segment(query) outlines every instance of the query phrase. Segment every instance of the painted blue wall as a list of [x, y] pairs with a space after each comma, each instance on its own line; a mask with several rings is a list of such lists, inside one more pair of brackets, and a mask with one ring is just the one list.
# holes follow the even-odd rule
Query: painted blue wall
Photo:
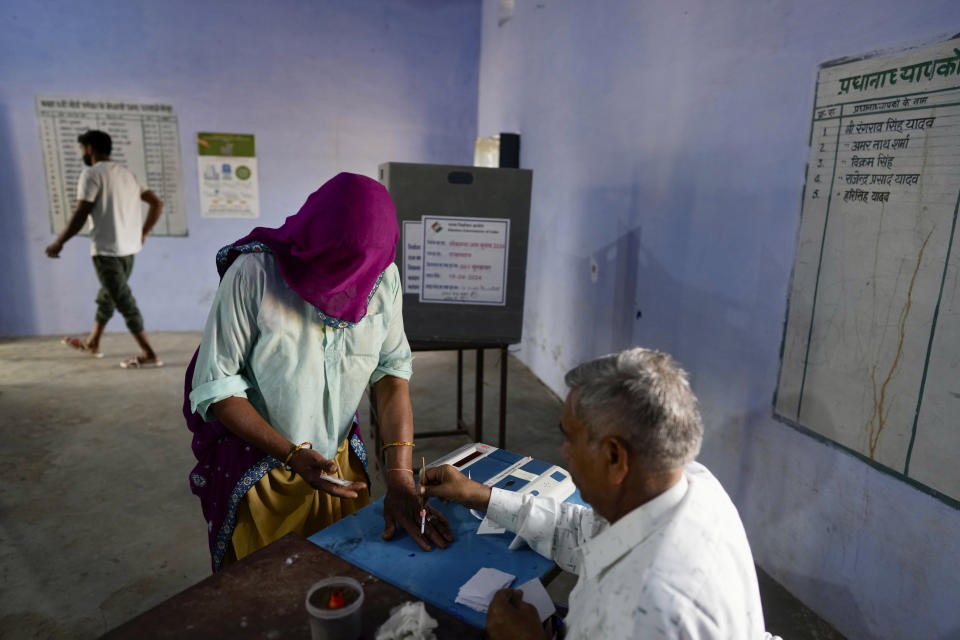
[[478, 135], [510, 131], [522, 133], [522, 167], [535, 169], [523, 345], [519, 355], [555, 392], [564, 393], [563, 372], [582, 360], [639, 343], [673, 353], [690, 371], [709, 429], [701, 459], [716, 472], [741, 509], [757, 560], [782, 583], [851, 638], [960, 638], [960, 513], [849, 456], [771, 419], [787, 293], [795, 246], [817, 65], [838, 57], [926, 43], [960, 30], [960, 4], [953, 0], [907, 3], [891, 0], [836, 2], [829, 0], [678, 0], [667, 2], [548, 0], [512, 2], [484, 2]]
[[[67, 333], [90, 330], [97, 287], [85, 237], [68, 242], [60, 260], [47, 260], [43, 249], [52, 241], [34, 103], [36, 94], [69, 94], [150, 99], [174, 103], [179, 119], [188, 238], [152, 238], [138, 257], [132, 281], [148, 329], [182, 330], [202, 328], [217, 282], [212, 258], [219, 247], [245, 234], [255, 224], [274, 226], [300, 207], [307, 194], [341, 169], [375, 176], [378, 163], [396, 161], [471, 164], [475, 136], [481, 5], [478, 0], [261, 1], [238, 0], [210, 2], [125, 0], [64, 1], [1, 2], [0, 75], [0, 193], [4, 194], [0, 223], [0, 336]], [[195, 136], [198, 131], [256, 133], [260, 176], [261, 219], [255, 221], [203, 219], [199, 213]], [[122, 318], [115, 317], [107, 330], [124, 331]]]

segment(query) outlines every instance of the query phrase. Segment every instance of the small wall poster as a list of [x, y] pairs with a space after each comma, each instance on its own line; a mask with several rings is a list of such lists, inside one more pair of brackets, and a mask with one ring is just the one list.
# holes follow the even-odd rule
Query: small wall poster
[[202, 216], [224, 218], [259, 218], [258, 170], [255, 149], [255, 136], [251, 134], [198, 133], [198, 173]]

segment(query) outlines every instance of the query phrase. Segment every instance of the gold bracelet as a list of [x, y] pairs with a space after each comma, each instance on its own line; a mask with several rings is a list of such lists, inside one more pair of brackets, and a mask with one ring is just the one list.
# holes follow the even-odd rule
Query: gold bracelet
[[292, 448], [285, 458], [283, 462], [284, 465], [287, 470], [291, 470], [289, 463], [292, 458], [297, 452], [303, 448], [308, 448], [312, 449], [312, 443], [307, 441], [300, 444]]
[[406, 446], [415, 447], [414, 442], [408, 441], [399, 441], [397, 442], [387, 443], [381, 446], [381, 452], [390, 447], [402, 446]]
[[398, 471], [409, 472], [412, 474], [414, 473], [412, 469], [402, 468], [388, 468], [387, 471]]

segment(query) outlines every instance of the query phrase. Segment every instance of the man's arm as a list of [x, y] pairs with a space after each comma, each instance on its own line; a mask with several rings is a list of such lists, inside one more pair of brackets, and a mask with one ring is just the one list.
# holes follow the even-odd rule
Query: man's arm
[[559, 502], [553, 499], [491, 488], [467, 478], [451, 465], [428, 469], [422, 490], [423, 495], [453, 502], [485, 512], [492, 522], [508, 529], [520, 536], [538, 553], [555, 561], [562, 569], [578, 574], [579, 564], [578, 547], [606, 526], [606, 522], [594, 514], [593, 510], [579, 505]]
[[142, 243], [155, 225], [161, 214], [163, 207], [163, 203], [151, 190], [146, 190], [141, 193], [141, 201], [148, 203], [148, 213], [142, 229]]
[[46, 254], [52, 258], [58, 258], [65, 242], [80, 232], [94, 206], [94, 202], [90, 202], [78, 199], [75, 210], [67, 226], [54, 242], [46, 248]]
[[[413, 460], [412, 446], [394, 446], [385, 449], [384, 456], [386, 475], [387, 493], [384, 503], [384, 516], [385, 522], [384, 539], [392, 538], [399, 525], [426, 551], [431, 549], [428, 539], [441, 548], [446, 548], [446, 543], [453, 540], [447, 521], [441, 514], [430, 509], [431, 519], [422, 536], [420, 532], [420, 500], [412, 474]], [[403, 442], [412, 442], [414, 437], [413, 419], [408, 381], [391, 375], [386, 375], [374, 384], [381, 438], [384, 443]]]

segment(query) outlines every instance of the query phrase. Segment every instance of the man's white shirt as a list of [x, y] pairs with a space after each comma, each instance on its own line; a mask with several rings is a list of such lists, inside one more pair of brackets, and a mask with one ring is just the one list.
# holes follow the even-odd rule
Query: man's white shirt
[[493, 488], [486, 515], [494, 522], [517, 533], [537, 552], [554, 560], [560, 567], [580, 576], [570, 596], [566, 639], [660, 638], [761, 640], [766, 636], [755, 569], [747, 538], [736, 508], [714, 476], [700, 463], [688, 464], [680, 481], [666, 492], [610, 524], [590, 508]]
[[89, 215], [90, 225], [91, 255], [112, 256], [120, 257], [135, 254], [141, 250], [143, 218], [142, 214], [141, 195], [147, 189], [135, 174], [122, 165], [112, 161], [99, 161], [94, 166], [85, 168], [79, 177], [77, 191], [77, 199], [95, 204]]

